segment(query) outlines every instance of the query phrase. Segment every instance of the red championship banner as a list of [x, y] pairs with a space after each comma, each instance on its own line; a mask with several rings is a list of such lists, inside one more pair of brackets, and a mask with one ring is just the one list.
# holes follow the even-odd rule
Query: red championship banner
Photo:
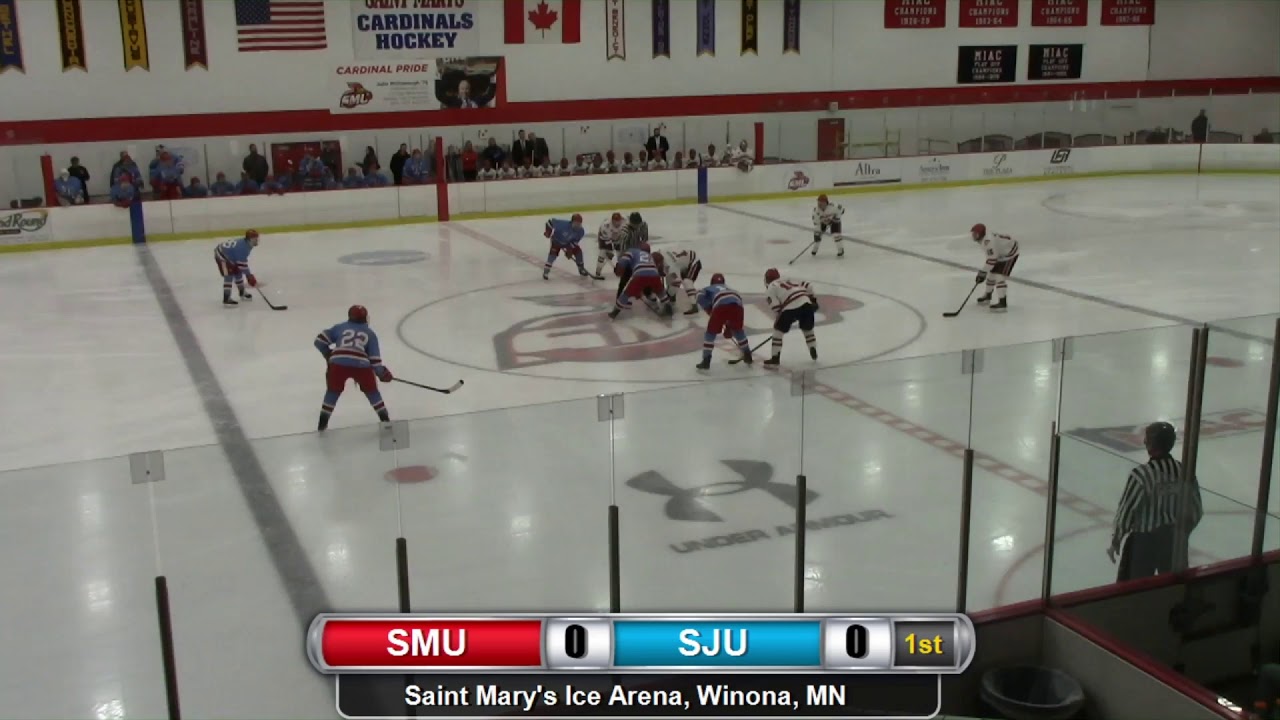
[[925, 29], [944, 28], [946, 24], [946, 0], [885, 0], [884, 26], [888, 29]]
[[208, 70], [208, 61], [205, 24], [203, 9], [203, 0], [181, 0], [181, 14], [184, 55], [184, 66], [187, 71], [195, 67]]
[[1109, 26], [1153, 25], [1155, 18], [1155, 0], [1102, 0], [1102, 6], [1101, 25]]
[[1031, 25], [1038, 27], [1086, 26], [1088, 19], [1088, 0], [1032, 0], [1031, 11]]
[[1017, 27], [1019, 23], [1019, 0], [960, 0], [959, 19], [959, 26], [963, 28], [1000, 28]]

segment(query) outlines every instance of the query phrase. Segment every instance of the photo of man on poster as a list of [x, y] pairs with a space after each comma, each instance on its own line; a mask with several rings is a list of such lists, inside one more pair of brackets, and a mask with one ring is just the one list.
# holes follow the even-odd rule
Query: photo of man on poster
[[437, 74], [435, 93], [442, 109], [493, 107], [496, 103], [498, 74], [501, 58], [493, 57], [440, 59], [437, 63]]

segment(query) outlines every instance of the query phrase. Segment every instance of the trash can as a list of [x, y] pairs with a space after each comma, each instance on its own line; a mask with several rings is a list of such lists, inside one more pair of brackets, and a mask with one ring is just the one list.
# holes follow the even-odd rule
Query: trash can
[[1070, 720], [1078, 714], [1085, 701], [1084, 690], [1077, 680], [1064, 672], [1055, 669], [1033, 666], [1017, 666], [988, 671], [982, 676], [981, 699], [994, 710], [1009, 720]]

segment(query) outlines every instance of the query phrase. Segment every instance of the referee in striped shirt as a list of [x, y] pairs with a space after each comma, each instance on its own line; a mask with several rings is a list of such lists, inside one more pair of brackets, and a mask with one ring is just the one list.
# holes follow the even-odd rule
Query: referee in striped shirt
[[[1176, 430], [1168, 422], [1156, 422], [1146, 427], [1144, 443], [1151, 460], [1131, 470], [1116, 512], [1113, 534], [1108, 556], [1114, 563], [1119, 555], [1118, 582], [1169, 572], [1173, 570], [1174, 553], [1180, 542], [1185, 549], [1189, 535], [1199, 522], [1203, 513], [1199, 488], [1195, 478], [1189, 478], [1190, 486], [1184, 494], [1182, 464], [1170, 454], [1176, 442]], [[1176, 537], [1180, 512], [1184, 518], [1183, 537]]]

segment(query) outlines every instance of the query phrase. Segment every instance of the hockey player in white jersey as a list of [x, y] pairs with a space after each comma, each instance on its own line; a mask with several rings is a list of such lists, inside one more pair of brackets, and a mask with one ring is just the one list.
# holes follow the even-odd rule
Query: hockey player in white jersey
[[602, 223], [597, 233], [598, 251], [597, 265], [593, 276], [598, 280], [603, 280], [602, 270], [606, 262], [612, 263], [619, 248], [624, 228], [624, 220], [621, 213], [615, 212], [608, 221]]
[[1019, 245], [1011, 236], [989, 232], [984, 224], [978, 223], [971, 228], [971, 238], [980, 245], [986, 256], [984, 267], [976, 277], [975, 284], [986, 284], [985, 293], [976, 301], [981, 304], [990, 302], [994, 293], [995, 301], [989, 306], [992, 311], [1003, 311], [1007, 309], [1007, 280], [1011, 274], [1019, 256]]
[[817, 204], [812, 215], [812, 219], [814, 227], [814, 237], [811, 255], [816, 256], [824, 233], [828, 233], [833, 236], [838, 258], [843, 256], [841, 220], [845, 209], [839, 204], [831, 203], [826, 195], [818, 195]]
[[701, 261], [694, 250], [680, 249], [682, 250], [669, 250], [665, 253], [654, 251], [652, 257], [660, 272], [666, 278], [666, 297], [672, 307], [679, 307], [678, 295], [682, 288], [689, 301], [689, 307], [683, 314], [692, 315], [699, 313], [696, 301], [697, 292], [696, 283], [702, 267]]
[[769, 268], [764, 275], [767, 301], [777, 316], [772, 330], [771, 357], [763, 363], [766, 367], [779, 365], [784, 335], [790, 330], [792, 325], [798, 323], [803, 334], [812, 359], [817, 360], [816, 338], [814, 333], [815, 315], [819, 308], [818, 300], [809, 282], [791, 278], [783, 278], [777, 269]]

